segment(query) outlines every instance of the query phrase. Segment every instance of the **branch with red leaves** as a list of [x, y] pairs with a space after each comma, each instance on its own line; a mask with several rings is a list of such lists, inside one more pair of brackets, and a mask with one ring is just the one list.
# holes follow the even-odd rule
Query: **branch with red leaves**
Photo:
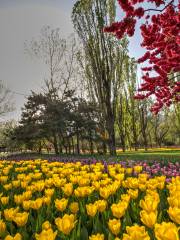
[[163, 12], [166, 8], [174, 3], [174, 0], [172, 0], [162, 9], [153, 9], [155, 8], [151, 9], [147, 9], [143, 11], [145, 12], [154, 11], [160, 12]]
[[[125, 17], [120, 22], [116, 22], [103, 30], [106, 32], [112, 33], [119, 39], [123, 38], [126, 34], [130, 37], [134, 35], [136, 23], [141, 18], [145, 18], [145, 23], [140, 26], [141, 34], [143, 38], [141, 45], [143, 47], [148, 51], [138, 60], [138, 63], [142, 63], [146, 62], [147, 66], [142, 68], [144, 74], [142, 78], [143, 82], [141, 86], [138, 90], [139, 92], [134, 98], [141, 99], [149, 98], [151, 96], [155, 96], [155, 102], [151, 109], [156, 114], [165, 106], [169, 106], [173, 103], [180, 102], [180, 82], [176, 76], [180, 71], [180, 1], [177, 7], [173, 5], [174, 1], [173, 0], [166, 4], [164, 0], [117, 0], [121, 8], [125, 13]], [[142, 7], [136, 7], [136, 3], [149, 2], [155, 4], [155, 8], [146, 10]], [[150, 16], [144, 14], [152, 10], [156, 10], [160, 13]], [[162, 9], [157, 9], [162, 5], [166, 6]]]

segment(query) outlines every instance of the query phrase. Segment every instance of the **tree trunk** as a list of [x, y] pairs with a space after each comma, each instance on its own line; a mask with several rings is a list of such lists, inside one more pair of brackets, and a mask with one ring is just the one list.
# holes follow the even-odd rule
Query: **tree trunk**
[[116, 148], [115, 135], [114, 126], [108, 129], [109, 136], [109, 139], [108, 144], [109, 142], [109, 147], [110, 155], [116, 155]]
[[140, 109], [141, 123], [141, 130], [144, 144], [144, 148], [146, 152], [148, 149], [147, 132], [146, 134], [147, 124], [147, 111], [146, 106], [144, 106]]
[[54, 146], [55, 154], [57, 154], [58, 156], [59, 152], [58, 147], [57, 138], [55, 134], [54, 134], [53, 138], [54, 138], [53, 144]]
[[65, 146], [65, 153], [68, 154], [68, 148], [65, 144], [64, 148]]
[[63, 149], [61, 144], [59, 147], [59, 151], [62, 155], [63, 152]]
[[82, 138], [81, 143], [81, 148], [83, 155], [85, 153], [86, 149], [86, 147], [84, 143], [84, 140]]
[[75, 154], [75, 150], [73, 136], [72, 138], [72, 148], [73, 154]]
[[103, 142], [103, 154], [105, 155], [107, 152], [107, 148], [105, 140]]
[[89, 141], [90, 153], [93, 154], [94, 154], [94, 149], [92, 137], [92, 133], [90, 129], [89, 134]]
[[137, 134], [135, 123], [135, 121], [133, 121], [133, 135], [134, 147], [135, 151], [138, 151], [138, 147]]
[[125, 140], [124, 136], [121, 135], [120, 137], [121, 139], [121, 144], [123, 152], [125, 152], [126, 151]]
[[71, 146], [69, 138], [68, 141], [68, 153], [71, 154]]
[[76, 148], [77, 154], [80, 154], [80, 146], [79, 141], [80, 143], [79, 137], [79, 133], [77, 128], [77, 136], [76, 134], [77, 139], [77, 143]]
[[38, 153], [41, 154], [42, 152], [42, 146], [40, 141], [38, 148]]
[[143, 137], [144, 139], [144, 148], [146, 152], [148, 150], [148, 146], [146, 132]]

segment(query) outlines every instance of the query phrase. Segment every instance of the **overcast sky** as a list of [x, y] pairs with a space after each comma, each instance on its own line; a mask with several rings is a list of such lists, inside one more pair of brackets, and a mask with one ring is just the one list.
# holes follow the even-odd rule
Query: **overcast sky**
[[[0, 0], [0, 34], [1, 32], [0, 41], [0, 78], [10, 90], [20, 94], [14, 94], [14, 98], [13, 98], [16, 110], [5, 117], [11, 119], [13, 118], [17, 120], [20, 116], [21, 108], [25, 102], [25, 98], [22, 94], [28, 95], [31, 90], [36, 90], [41, 88], [45, 74], [45, 70], [38, 60], [33, 60], [24, 54], [24, 42], [33, 38], [37, 38], [43, 26], [48, 25], [54, 28], [60, 27], [62, 37], [66, 37], [73, 32], [73, 27], [71, 21], [71, 12], [75, 0]], [[136, 42], [130, 45], [130, 49], [131, 55], [137, 55], [138, 50]]]

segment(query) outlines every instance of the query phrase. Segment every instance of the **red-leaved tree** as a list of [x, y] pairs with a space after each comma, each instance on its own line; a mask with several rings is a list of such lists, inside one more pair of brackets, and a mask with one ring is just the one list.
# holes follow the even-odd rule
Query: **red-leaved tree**
[[[141, 46], [146, 49], [146, 53], [138, 61], [138, 63], [146, 62], [147, 67], [142, 67], [143, 75], [143, 82], [141, 85], [135, 98], [140, 99], [144, 99], [155, 95], [155, 101], [151, 109], [156, 115], [163, 106], [170, 106], [171, 104], [180, 102], [180, 29], [180, 0], [178, 4], [175, 0], [168, 1], [166, 0], [118, 0], [118, 2], [125, 15], [121, 21], [113, 23], [112, 25], [105, 28], [103, 31], [113, 33], [119, 39], [123, 38], [126, 34], [130, 37], [134, 35], [136, 23], [140, 19], [144, 19], [144, 23], [140, 27], [143, 40]], [[152, 3], [153, 7], [149, 9], [145, 9], [145, 7], [138, 7], [141, 6], [146, 6], [148, 2]]]

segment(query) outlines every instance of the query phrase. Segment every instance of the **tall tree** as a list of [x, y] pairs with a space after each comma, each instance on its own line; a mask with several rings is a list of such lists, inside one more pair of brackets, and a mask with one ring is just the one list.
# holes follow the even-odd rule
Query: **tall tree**
[[30, 56], [38, 58], [46, 65], [47, 69], [47, 75], [44, 80], [45, 80], [45, 91], [50, 93], [52, 96], [57, 94], [63, 98], [68, 90], [76, 88], [77, 78], [77, 69], [76, 61], [77, 47], [75, 38], [72, 34], [67, 40], [61, 37], [60, 28], [52, 29], [48, 26], [42, 28], [40, 36], [37, 40], [34, 39], [29, 42], [28, 41], [25, 43], [25, 47], [26, 53]]
[[108, 142], [110, 154], [114, 155], [116, 152], [115, 131], [116, 107], [118, 99], [118, 91], [120, 87], [121, 78], [121, 74], [117, 74], [117, 72], [121, 73], [123, 68], [124, 61], [127, 55], [127, 42], [125, 39], [120, 42], [105, 34], [103, 30], [106, 25], [111, 23], [115, 18], [115, 1], [97, 0], [88, 1], [81, 0], [76, 2], [73, 9], [72, 18], [75, 28], [79, 36], [82, 41], [86, 58], [87, 65], [87, 69], [89, 73], [90, 78], [88, 78], [89, 84], [91, 87], [92, 92], [102, 111], [103, 117], [105, 121], [105, 128], [108, 133]]
[[134, 95], [136, 91], [137, 84], [137, 65], [134, 59], [128, 58], [127, 58], [125, 67], [124, 76], [124, 93], [126, 101], [126, 110], [125, 115], [128, 115], [129, 120], [128, 125], [129, 130], [127, 134], [129, 135], [130, 132], [129, 140], [130, 139], [131, 139], [132, 147], [134, 147], [136, 151], [138, 147], [139, 125], [139, 113], [138, 109], [139, 107], [139, 103], [134, 99]]

